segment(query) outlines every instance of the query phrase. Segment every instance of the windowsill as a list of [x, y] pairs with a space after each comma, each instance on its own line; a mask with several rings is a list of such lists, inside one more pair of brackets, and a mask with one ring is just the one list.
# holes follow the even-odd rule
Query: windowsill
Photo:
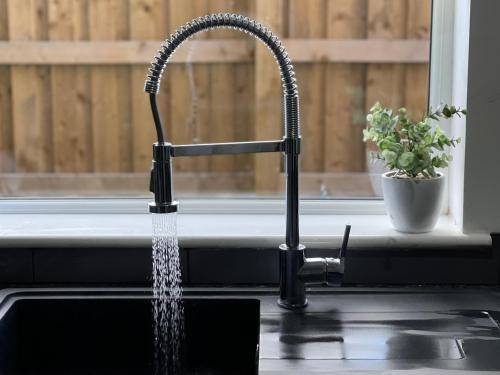
[[[0, 216], [0, 247], [149, 247], [151, 243], [151, 214], [9, 214]], [[463, 246], [491, 246], [491, 237], [488, 233], [463, 235], [447, 215], [441, 216], [436, 229], [432, 233], [422, 234], [404, 234], [391, 229], [387, 215], [378, 214], [366, 215], [301, 215], [301, 242], [309, 247], [320, 248], [339, 247], [345, 224], [352, 224], [350, 248], [427, 248]], [[271, 214], [264, 215], [208, 214], [179, 214], [178, 230], [180, 245], [186, 248], [200, 247], [211, 248], [217, 247], [236, 248], [273, 248], [284, 242], [285, 221], [283, 215]]]

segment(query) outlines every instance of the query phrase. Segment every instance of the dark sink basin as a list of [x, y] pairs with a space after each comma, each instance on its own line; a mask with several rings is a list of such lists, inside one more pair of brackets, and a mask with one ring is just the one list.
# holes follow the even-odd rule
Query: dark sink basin
[[[19, 297], [7, 302], [11, 304], [0, 309], [0, 375], [27, 374], [132, 374], [136, 375], [153, 374], [154, 370], [153, 362], [154, 352], [151, 306], [150, 298], [65, 298], [55, 299], [47, 298]], [[256, 374], [258, 370], [259, 326], [260, 301], [249, 299], [185, 299], [185, 338], [183, 368], [183, 374]]]

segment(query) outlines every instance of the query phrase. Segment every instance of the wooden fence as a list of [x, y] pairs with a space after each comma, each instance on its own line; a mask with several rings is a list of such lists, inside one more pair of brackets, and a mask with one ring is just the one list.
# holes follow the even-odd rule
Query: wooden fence
[[[376, 100], [392, 106], [406, 106], [413, 115], [423, 114], [426, 108], [431, 0], [25, 0], [0, 0], [0, 195], [41, 194], [68, 192], [94, 194], [145, 190], [144, 175], [149, 170], [154, 132], [146, 94], [142, 90], [148, 63], [164, 38], [178, 26], [195, 17], [212, 12], [235, 12], [249, 15], [269, 26], [281, 37], [295, 63], [301, 96], [301, 114], [304, 144], [301, 165], [306, 190], [317, 195], [322, 188], [334, 195], [373, 195], [366, 174], [366, 149], [360, 138], [366, 111]], [[163, 81], [159, 100], [168, 136], [174, 143], [212, 142], [275, 139], [281, 137], [281, 88], [278, 70], [268, 50], [238, 31], [215, 30], [200, 35], [177, 51]], [[241, 155], [175, 159], [176, 178], [184, 192], [194, 192], [208, 188], [252, 192], [274, 192], [282, 190], [280, 155]]]

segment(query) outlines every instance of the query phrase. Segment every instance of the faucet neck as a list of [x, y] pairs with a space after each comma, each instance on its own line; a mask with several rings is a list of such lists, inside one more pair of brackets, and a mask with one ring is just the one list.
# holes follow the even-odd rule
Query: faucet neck
[[149, 72], [143, 89], [150, 94], [152, 111], [155, 118], [155, 124], [159, 142], [163, 141], [163, 130], [156, 105], [155, 98], [160, 89], [160, 82], [163, 74], [172, 55], [181, 44], [197, 33], [215, 28], [237, 29], [253, 36], [264, 43], [270, 49], [278, 64], [282, 81], [284, 100], [284, 137], [295, 139], [300, 138], [299, 107], [299, 97], [294, 68], [286, 50], [278, 37], [267, 28], [254, 20], [241, 15], [223, 13], [225, 14], [210, 14], [193, 20], [178, 29], [165, 40], [150, 66]]

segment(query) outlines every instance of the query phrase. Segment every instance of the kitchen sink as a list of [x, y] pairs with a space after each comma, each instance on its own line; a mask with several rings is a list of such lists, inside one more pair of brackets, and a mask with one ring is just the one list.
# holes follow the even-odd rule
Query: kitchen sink
[[[276, 290], [225, 288], [199, 288], [184, 290], [185, 327], [184, 344], [182, 348], [182, 374], [219, 375], [239, 374], [282, 375], [300, 375], [320, 373], [338, 373], [405, 374], [418, 373], [447, 374], [454, 370], [464, 374], [500, 373], [500, 291], [493, 289], [353, 289], [345, 289], [330, 293], [309, 291], [309, 306], [299, 311], [284, 310], [276, 305]], [[151, 291], [147, 289], [105, 288], [0, 289], [0, 375], [84, 375], [125, 374], [144, 375], [155, 374]]]
[[[0, 375], [29, 374], [135, 374], [154, 374], [154, 347], [151, 300], [147, 298], [85, 298], [79, 297], [39, 298], [31, 297], [16, 297], [1, 309], [0, 330]], [[184, 302], [185, 318], [185, 344], [183, 348], [183, 374], [256, 374], [258, 370], [259, 326], [259, 301], [251, 299], [194, 299], [186, 298]]]

